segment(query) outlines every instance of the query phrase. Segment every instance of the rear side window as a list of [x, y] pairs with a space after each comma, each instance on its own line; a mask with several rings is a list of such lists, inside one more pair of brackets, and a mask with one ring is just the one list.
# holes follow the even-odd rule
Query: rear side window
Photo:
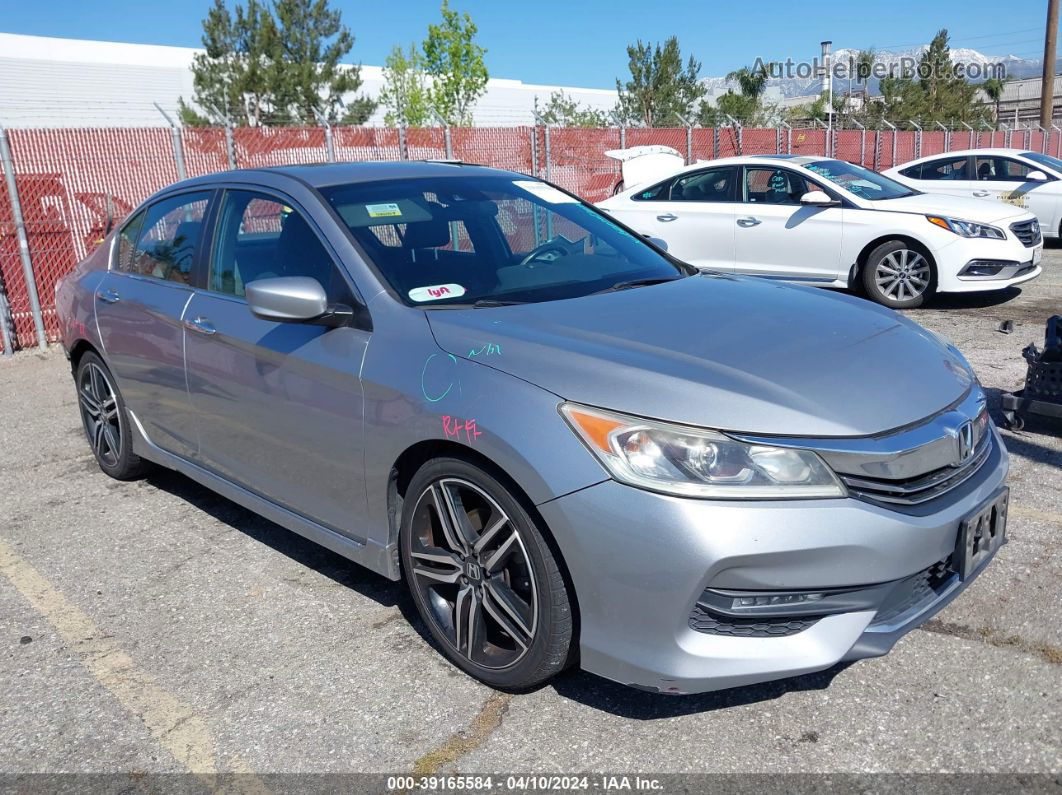
[[150, 206], [143, 212], [136, 235], [136, 242], [129, 257], [123, 259], [123, 246], [128, 246], [127, 232], [137, 225], [139, 217], [123, 230], [119, 245], [119, 255], [115, 266], [118, 270], [182, 284], [190, 284], [192, 276], [192, 270], [202, 231], [202, 224], [210, 196], [209, 191], [179, 195], [164, 199]]
[[675, 201], [725, 202], [734, 202], [735, 168], [722, 168], [710, 169], [689, 174], [675, 180], [670, 193], [670, 200]]
[[219, 217], [208, 277], [208, 290], [234, 296], [244, 296], [246, 284], [259, 279], [294, 276], [314, 278], [323, 286], [331, 302], [346, 303], [350, 301], [349, 289], [318, 236], [299, 212], [276, 197], [249, 191], [230, 190], [225, 193]]
[[669, 193], [669, 189], [673, 180], [668, 179], [649, 188], [632, 194], [631, 199], [635, 201], [647, 201], [664, 200], [668, 199]]
[[926, 180], [962, 180], [970, 178], [967, 173], [968, 161], [966, 157], [936, 159], [899, 172], [906, 176]]

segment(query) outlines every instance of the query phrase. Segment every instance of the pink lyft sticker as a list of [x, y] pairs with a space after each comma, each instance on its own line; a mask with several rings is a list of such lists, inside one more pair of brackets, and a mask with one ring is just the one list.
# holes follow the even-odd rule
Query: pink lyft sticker
[[426, 286], [412, 289], [407, 293], [410, 299], [417, 302], [430, 301], [462, 296], [466, 291], [464, 287], [458, 284], [444, 284], [442, 285]]

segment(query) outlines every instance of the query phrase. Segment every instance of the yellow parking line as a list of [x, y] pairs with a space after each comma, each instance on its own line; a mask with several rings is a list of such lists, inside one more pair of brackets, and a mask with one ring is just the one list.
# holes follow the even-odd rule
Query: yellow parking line
[[[133, 659], [104, 634], [85, 613], [72, 603], [33, 567], [18, 555], [5, 540], [0, 539], [0, 571], [23, 597], [53, 626], [68, 647], [80, 655], [82, 662], [95, 679], [119, 701], [123, 707], [141, 720], [158, 743], [171, 753], [188, 771], [202, 778], [209, 787], [218, 773], [215, 741], [207, 722], [189, 706], [162, 688], [152, 677], [136, 668]], [[250, 774], [250, 768], [241, 760], [234, 760], [229, 766], [229, 772], [241, 774], [226, 782], [226, 788], [263, 793], [268, 791], [259, 779]]]

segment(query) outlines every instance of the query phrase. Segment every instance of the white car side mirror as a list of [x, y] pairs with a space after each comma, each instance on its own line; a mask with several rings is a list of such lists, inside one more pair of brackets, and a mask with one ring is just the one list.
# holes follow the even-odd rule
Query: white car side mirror
[[801, 205], [822, 206], [833, 206], [839, 203], [823, 191], [819, 190], [814, 190], [806, 193], [801, 196], [800, 201]]
[[1045, 182], [1049, 180], [1047, 176], [1042, 170], [1035, 170], [1028, 173], [1025, 177], [1026, 181], [1037, 182]]

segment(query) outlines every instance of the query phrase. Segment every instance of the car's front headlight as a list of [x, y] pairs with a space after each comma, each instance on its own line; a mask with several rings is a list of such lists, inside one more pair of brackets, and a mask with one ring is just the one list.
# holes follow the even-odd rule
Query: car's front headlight
[[630, 485], [675, 495], [719, 499], [784, 499], [843, 497], [847, 492], [832, 471], [815, 452], [741, 442], [718, 432], [676, 425], [565, 403], [560, 411], [578, 435], [616, 479]]
[[1005, 240], [1006, 236], [1002, 230], [989, 225], [942, 216], [926, 215], [927, 220], [936, 225], [963, 237], [972, 238], [983, 238]]

